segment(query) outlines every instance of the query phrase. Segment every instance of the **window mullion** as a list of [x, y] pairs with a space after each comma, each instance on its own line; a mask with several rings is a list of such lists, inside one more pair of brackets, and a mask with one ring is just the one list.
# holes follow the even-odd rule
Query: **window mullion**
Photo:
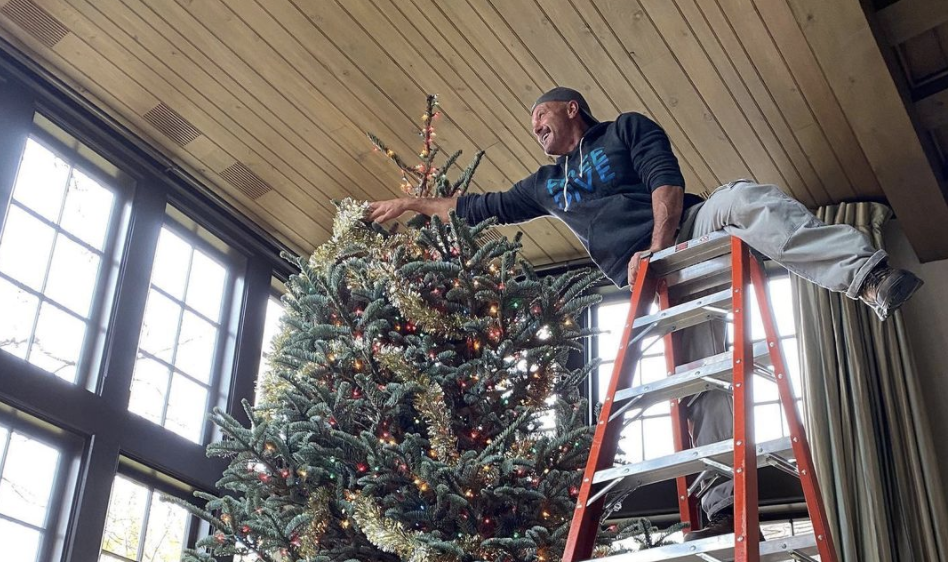
[[13, 432], [14, 430], [8, 426], [7, 434], [2, 448], [2, 452], [0, 452], [0, 479], [2, 479], [3, 472], [5, 467], [8, 454]]
[[105, 357], [105, 369], [100, 386], [102, 396], [121, 408], [127, 408], [132, 376], [136, 361], [139, 339], [150, 283], [150, 275], [164, 214], [165, 197], [161, 190], [154, 189], [150, 182], [143, 182], [136, 190], [132, 204], [131, 227], [122, 257], [123, 261], [117, 282], [121, 288], [115, 303], [113, 316], [108, 324]]
[[146, 498], [144, 515], [142, 521], [141, 529], [139, 539], [139, 546], [136, 558], [136, 560], [142, 561], [144, 557], [144, 552], [150, 515], [150, 511], [155, 491], [149, 487], [147, 496]]

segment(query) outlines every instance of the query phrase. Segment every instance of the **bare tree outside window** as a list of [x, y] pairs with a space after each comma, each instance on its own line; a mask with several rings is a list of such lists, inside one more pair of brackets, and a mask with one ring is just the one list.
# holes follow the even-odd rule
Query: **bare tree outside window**
[[0, 543], [3, 547], [3, 560], [11, 562], [38, 562], [41, 544], [48, 531], [47, 526], [54, 476], [60, 465], [60, 452], [53, 447], [0, 425], [0, 498]]
[[125, 476], [117, 476], [113, 485], [102, 545], [100, 562], [116, 560], [142, 562], [177, 562], [180, 558], [187, 532], [188, 516], [184, 510], [174, 505], [160, 500], [160, 493]]
[[230, 274], [224, 265], [165, 225], [159, 238], [131, 388], [129, 410], [194, 442], [199, 442], [202, 436], [216, 361], [216, 352], [222, 329], [221, 312]]
[[24, 151], [0, 240], [0, 309], [5, 312], [0, 318], [0, 349], [26, 360], [64, 380], [76, 382], [77, 368], [82, 356], [90, 326], [94, 298], [104, 276], [102, 265], [109, 231], [115, 213], [117, 197], [113, 189], [90, 176], [34, 138], [30, 138]]

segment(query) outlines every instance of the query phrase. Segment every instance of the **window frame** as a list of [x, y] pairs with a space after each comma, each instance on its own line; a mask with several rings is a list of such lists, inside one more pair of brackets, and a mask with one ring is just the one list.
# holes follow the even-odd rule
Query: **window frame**
[[[209, 413], [213, 407], [225, 404], [229, 393], [225, 387], [232, 372], [227, 370], [227, 365], [232, 364], [235, 353], [234, 345], [230, 344], [235, 338], [234, 322], [240, 319], [234, 317], [233, 311], [241, 305], [238, 301], [238, 289], [241, 284], [241, 270], [246, 266], [246, 258], [236, 252], [232, 255], [228, 255], [200, 236], [190, 230], [167, 213], [161, 227], [167, 229], [190, 245], [195, 251], [200, 250], [217, 262], [226, 270], [225, 286], [216, 327], [218, 329], [208, 384], [203, 383], [177, 368], [172, 364], [136, 347], [136, 353], [142, 353], [170, 369], [170, 374], [165, 394], [162, 418], [166, 418], [169, 403], [168, 397], [176, 373], [207, 389], [206, 409]], [[198, 436], [199, 444], [207, 444], [215, 437], [216, 433], [211, 423], [205, 418]], [[149, 276], [148, 293], [153, 289], [163, 296], [177, 303], [178, 299], [159, 287], [153, 287]], [[198, 315], [200, 319], [215, 323], [182, 300], [180, 304], [184, 309]], [[189, 266], [193, 265], [193, 252]]]
[[[59, 463], [52, 483], [43, 536], [38, 554], [38, 560], [50, 560], [62, 552], [63, 544], [61, 533], [67, 515], [65, 509], [74, 499], [75, 491], [70, 484], [82, 452], [83, 442], [74, 436], [47, 426], [31, 416], [25, 415], [0, 403], [0, 425], [6, 427], [11, 434], [15, 432], [37, 442], [55, 449], [60, 453]], [[4, 449], [0, 454], [4, 461], [0, 465], [0, 475], [6, 462], [8, 450]], [[14, 521], [9, 517], [0, 515], [3, 520]], [[17, 521], [13, 522], [30, 527], [34, 526]]]
[[[154, 501], [161, 501], [154, 498], [157, 493], [190, 501], [196, 501], [192, 494], [195, 489], [181, 482], [165, 477], [155, 470], [123, 456], [119, 458], [119, 464], [113, 479], [113, 483], [119, 477], [123, 477], [149, 489], [150, 496], [148, 506], [145, 513], [144, 523], [146, 529], [149, 515], [148, 510]], [[200, 537], [207, 534], [210, 528], [208, 524], [188, 513], [186, 520], [185, 537], [183, 548], [191, 548]], [[135, 561], [110, 552], [109, 555], [126, 560]], [[100, 537], [100, 557], [102, 552], [101, 542], [104, 537]]]
[[[144, 483], [140, 474], [154, 474], [157, 482], [173, 479], [189, 489], [213, 492], [227, 462], [206, 457], [204, 444], [195, 444], [127, 410], [129, 390], [158, 235], [171, 205], [232, 248], [243, 262], [230, 276], [231, 297], [222, 304], [221, 323], [230, 327], [219, 335], [217, 369], [208, 408], [217, 407], [246, 422], [240, 399], [253, 399], [271, 277], [286, 279], [292, 272], [292, 265], [281, 258], [281, 252], [293, 252], [121, 124], [104, 113], [0, 37], [0, 161], [0, 229], [11, 204], [14, 181], [29, 134], [47, 133], [35, 124], [35, 113], [76, 139], [95, 161], [100, 157], [129, 177], [121, 202], [116, 201], [116, 225], [110, 234], [111, 244], [101, 266], [108, 271], [107, 281], [97, 287], [96, 297], [108, 293], [91, 311], [87, 327], [96, 332], [88, 365], [78, 369], [76, 384], [45, 375], [44, 371], [9, 354], [0, 352], [0, 414], [17, 420], [29, 428], [76, 445], [57, 473], [55, 523], [48, 527], [58, 542], [40, 558], [72, 562], [98, 559], [113, 479], [128, 461], [147, 468], [134, 478]], [[53, 141], [55, 153], [66, 153], [78, 169], [100, 181], [95, 162], [75, 153]], [[200, 533], [201, 524], [191, 525], [187, 544], [193, 545]], [[205, 422], [204, 435], [210, 436], [217, 428]], [[107, 185], [116, 188], [115, 180], [105, 177]], [[92, 314], [98, 314], [97, 326], [92, 324]]]
[[[66, 162], [74, 169], [95, 180], [115, 196], [112, 216], [106, 233], [88, 319], [82, 319], [86, 330], [77, 364], [74, 384], [91, 390], [96, 387], [102, 374], [102, 336], [107, 330], [106, 320], [108, 305], [114, 301], [116, 288], [116, 273], [114, 265], [122, 256], [117, 254], [121, 241], [120, 234], [127, 221], [127, 207], [134, 189], [133, 183], [109, 176], [95, 164], [39, 126], [34, 122], [27, 136], [27, 140], [33, 140]], [[3, 215], [0, 219], [0, 234], [10, 210], [16, 206], [55, 231], [57, 236], [64, 235], [71, 241], [87, 249], [91, 247], [52, 221], [38, 215], [31, 209], [12, 199], [13, 185], [3, 207]], [[41, 305], [49, 299], [44, 295], [52, 262], [54, 246], [47, 261], [46, 281], [42, 290], [34, 290], [3, 274], [0, 278], [38, 297]], [[30, 344], [32, 348], [39, 310], [31, 331]], [[69, 316], [78, 318], [77, 314], [56, 303], [57, 308], [62, 308]], [[14, 177], [18, 177], [23, 154], [21, 150]]]

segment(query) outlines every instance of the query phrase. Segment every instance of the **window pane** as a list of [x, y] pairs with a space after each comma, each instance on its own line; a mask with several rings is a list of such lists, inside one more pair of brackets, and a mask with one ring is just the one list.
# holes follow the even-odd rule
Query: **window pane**
[[617, 303], [608, 304], [597, 307], [596, 321], [599, 329], [609, 331], [598, 335], [598, 345], [599, 355], [602, 360], [609, 360], [615, 358], [624, 329], [624, 324], [627, 317], [629, 306], [628, 302], [622, 301]]
[[22, 359], [26, 357], [30, 337], [40, 300], [0, 277], [0, 309], [4, 312], [0, 317], [0, 349], [12, 354]]
[[158, 497], [154, 497], [150, 508], [144, 549], [142, 558], [142, 562], [176, 562], [180, 560], [187, 530], [187, 512], [176, 505], [161, 501]]
[[674, 444], [672, 430], [671, 419], [669, 415], [655, 418], [647, 418], [643, 420], [645, 440], [645, 459], [653, 459], [662, 456], [674, 453]]
[[32, 139], [28, 139], [27, 143], [18, 173], [13, 195], [14, 199], [48, 219], [55, 222], [58, 218], [69, 172], [69, 165], [49, 150]]
[[640, 462], [644, 460], [643, 453], [642, 428], [642, 420], [640, 419], [631, 423], [622, 431], [619, 446], [622, 456], [622, 462], [629, 463]]
[[140, 543], [146, 505], [149, 492], [147, 488], [119, 475], [114, 482], [111, 495], [101, 550], [136, 560]]
[[170, 372], [168, 368], [154, 360], [141, 357], [136, 363], [130, 390], [129, 411], [139, 415], [157, 424], [161, 424], [165, 401], [165, 397], [168, 387]]
[[[754, 402], [776, 401], [779, 400], [778, 386], [775, 383], [760, 376], [755, 376], [753, 383]], [[769, 370], [772, 374], [773, 370]]]
[[36, 530], [15, 523], [7, 520], [0, 519], [0, 545], [2, 545], [5, 562], [36, 562], [40, 547], [41, 533]]
[[74, 170], [67, 193], [62, 219], [60, 223], [63, 229], [97, 249], [102, 250], [104, 246], [105, 238], [110, 222], [115, 198], [113, 193], [88, 176], [77, 170]]
[[178, 324], [182, 309], [177, 303], [152, 289], [149, 294], [143, 321], [140, 345], [141, 349], [161, 359], [170, 363], [172, 359], [178, 330]]
[[86, 327], [85, 323], [48, 302], [41, 306], [34, 340], [29, 359], [31, 363], [67, 381], [75, 382], [76, 367], [80, 357]]
[[175, 374], [173, 380], [168, 401], [167, 417], [164, 426], [174, 432], [196, 443], [200, 443], [204, 420], [207, 410], [207, 389], [179, 374]]
[[175, 359], [175, 366], [189, 375], [205, 383], [210, 381], [216, 341], [217, 329], [212, 325], [191, 312], [185, 310], [178, 342], [178, 348]]
[[54, 230], [16, 206], [10, 206], [3, 234], [0, 240], [0, 271], [35, 290], [41, 290], [47, 269], [47, 265], [55, 234]]
[[614, 362], [608, 362], [599, 365], [597, 374], [598, 378], [598, 392], [597, 403], [601, 403], [604, 401], [611, 379], [614, 367]]
[[[649, 407], [643, 414], [647, 416], [652, 416], [666, 414], [670, 414], [671, 410], [669, 401], [661, 401]], [[683, 403], [687, 404], [687, 397]]]
[[280, 320], [284, 312], [283, 306], [278, 299], [271, 297], [267, 303], [266, 315], [263, 339], [262, 354], [259, 367], [257, 379], [256, 400], [260, 401], [262, 390], [262, 384], [264, 380], [264, 376], [270, 369], [270, 362], [272, 354], [274, 350], [273, 341], [280, 329]]
[[114, 482], [99, 561], [105, 561], [178, 562], [181, 558], [188, 527], [188, 514], [184, 509], [161, 500], [154, 490], [126, 477], [117, 476]]
[[784, 359], [792, 386], [794, 396], [798, 398], [802, 397], [802, 382], [800, 376], [800, 369], [798, 352], [798, 341], [794, 338], [789, 338], [781, 341], [781, 350], [783, 351]]
[[0, 512], [9, 517], [39, 527], [44, 527], [54, 478], [59, 462], [59, 452], [53, 448], [14, 432], [11, 436], [9, 449], [0, 482]]
[[766, 338], [759, 306], [757, 302], [756, 293], [753, 284], [749, 284], [748, 288], [751, 306], [751, 336], [754, 341]]
[[51, 299], [84, 317], [88, 316], [98, 274], [100, 260], [99, 256], [64, 236], [57, 236], [52, 262], [50, 268], [50, 274], [45, 293]]
[[221, 304], [225, 287], [226, 270], [219, 264], [200, 251], [195, 251], [191, 267], [190, 278], [188, 285], [186, 303], [196, 310], [214, 321], [219, 321]]
[[642, 359], [640, 363], [641, 367], [641, 371], [636, 377], [635, 385], [647, 384], [662, 380], [667, 377], [667, 372], [664, 355], [648, 357]]
[[653, 337], [649, 336], [642, 339], [642, 349], [646, 355], [664, 354], [664, 339], [660, 337]]
[[755, 420], [755, 438], [758, 443], [780, 438], [782, 435], [782, 415], [778, 404], [770, 404], [761, 406], [755, 406], [754, 410]]
[[164, 290], [177, 299], [183, 299], [186, 279], [190, 262], [191, 248], [189, 244], [166, 228], [163, 228], [160, 235], [151, 277], [152, 283]]
[[777, 326], [777, 330], [780, 336], [788, 336], [796, 333], [796, 328], [793, 315], [794, 304], [791, 280], [789, 276], [785, 276], [769, 281], [770, 298]]

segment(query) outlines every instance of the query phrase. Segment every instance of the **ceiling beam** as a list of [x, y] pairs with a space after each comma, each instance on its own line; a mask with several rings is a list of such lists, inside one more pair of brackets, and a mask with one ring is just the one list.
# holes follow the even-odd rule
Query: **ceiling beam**
[[887, 200], [901, 221], [908, 239], [922, 262], [948, 258], [948, 238], [944, 234], [944, 225], [948, 223], [948, 189], [943, 178], [937, 177], [932, 163], [926, 155], [916, 130], [872, 32], [865, 14], [857, 0], [787, 0], [852, 128], [861, 147], [877, 175]]
[[901, 0], [875, 13], [879, 22], [884, 30], [890, 46], [897, 46], [914, 37], [948, 22], [948, 3], [943, 0]]

